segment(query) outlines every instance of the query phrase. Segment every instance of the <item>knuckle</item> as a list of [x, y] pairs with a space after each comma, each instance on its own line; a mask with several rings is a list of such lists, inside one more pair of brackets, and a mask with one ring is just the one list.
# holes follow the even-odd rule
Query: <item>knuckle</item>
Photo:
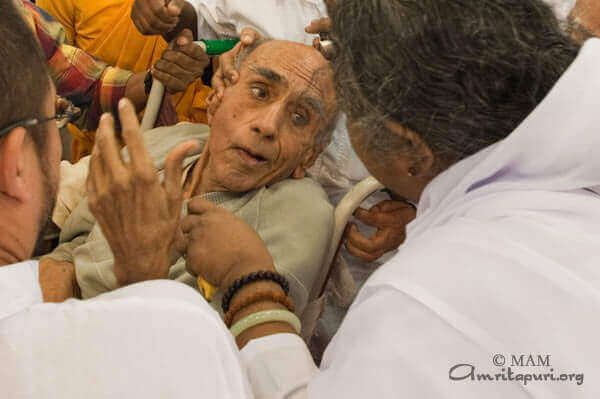
[[112, 187], [113, 192], [125, 192], [129, 190], [130, 185], [130, 181], [128, 177], [128, 176], [123, 175], [119, 175], [114, 177]]
[[157, 180], [156, 174], [152, 171], [147, 168], [141, 168], [143, 169], [138, 169], [135, 174], [135, 182], [144, 185], [149, 185], [155, 183]]

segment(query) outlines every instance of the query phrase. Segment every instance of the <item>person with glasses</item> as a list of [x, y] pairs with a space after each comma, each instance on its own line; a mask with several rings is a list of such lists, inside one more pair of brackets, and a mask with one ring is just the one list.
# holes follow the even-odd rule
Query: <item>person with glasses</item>
[[[182, 284], [168, 281], [157, 281], [133, 285], [92, 301], [69, 300], [58, 304], [43, 302], [59, 297], [73, 296], [74, 270], [65, 265], [40, 263], [31, 259], [37, 240], [54, 207], [59, 179], [59, 166], [62, 148], [56, 122], [68, 119], [73, 112], [57, 109], [56, 93], [38, 44], [11, 1], [1, 1], [0, 6], [0, 105], [0, 360], [0, 397], [5, 398], [104, 398], [108, 397], [147, 398], [187, 398], [195, 396], [242, 398], [251, 397], [233, 340], [216, 314], [196, 292]], [[129, 127], [138, 123], [132, 102], [123, 99], [120, 107], [125, 143], [130, 147], [139, 146], [142, 135]], [[163, 188], [157, 180], [146, 181], [135, 191], [143, 196], [150, 190], [156, 195], [152, 206], [166, 207], [167, 198], [178, 198], [178, 184]], [[180, 182], [181, 159], [193, 144], [185, 143], [173, 152], [167, 165], [172, 181]], [[150, 231], [156, 231], [161, 224], [154, 219], [144, 218]], [[138, 234], [128, 234], [127, 239], [142, 245], [146, 241]], [[135, 254], [128, 253], [131, 269], [139, 269]], [[143, 157], [131, 155], [132, 165], [143, 161]], [[101, 123], [113, 122], [111, 116], [104, 116]], [[181, 203], [170, 201], [179, 211]], [[178, 224], [176, 217], [166, 227]]]

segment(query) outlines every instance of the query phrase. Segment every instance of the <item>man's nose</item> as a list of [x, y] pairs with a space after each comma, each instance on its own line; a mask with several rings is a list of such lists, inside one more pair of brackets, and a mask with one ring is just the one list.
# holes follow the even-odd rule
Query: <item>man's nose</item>
[[278, 103], [273, 103], [266, 107], [263, 108], [258, 111], [258, 115], [252, 127], [252, 131], [260, 135], [264, 138], [270, 140], [274, 140], [277, 136], [281, 124], [284, 116], [285, 110], [282, 104]]

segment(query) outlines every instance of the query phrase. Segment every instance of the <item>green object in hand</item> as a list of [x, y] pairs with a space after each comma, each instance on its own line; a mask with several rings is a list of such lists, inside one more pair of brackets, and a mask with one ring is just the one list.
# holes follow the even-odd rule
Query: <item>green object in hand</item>
[[239, 39], [234, 39], [207, 40], [202, 39], [197, 42], [196, 43], [204, 48], [206, 54], [210, 56], [219, 55], [224, 53], [232, 49], [239, 41]]

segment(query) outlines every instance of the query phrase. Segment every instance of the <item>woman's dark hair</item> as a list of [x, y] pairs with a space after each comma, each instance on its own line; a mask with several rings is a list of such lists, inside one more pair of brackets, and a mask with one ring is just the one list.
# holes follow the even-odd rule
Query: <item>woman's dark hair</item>
[[[39, 118], [48, 117], [53, 115], [41, 115], [42, 109], [50, 88], [50, 79], [46, 65], [46, 61], [42, 54], [41, 49], [33, 34], [32, 29], [27, 25], [11, 0], [2, 0], [0, 4], [0, 61], [0, 114], [0, 127], [4, 127], [12, 123], [29, 118]], [[39, 156], [43, 158], [47, 130], [42, 126], [28, 127], [28, 135], [34, 143]]]
[[417, 133], [430, 147], [436, 155], [455, 162], [509, 135], [542, 100], [575, 58], [580, 47], [562, 31], [551, 9], [540, 0], [344, 0], [328, 7], [333, 21], [332, 36], [337, 48], [337, 55], [334, 61], [338, 99], [344, 111], [367, 130], [365, 143], [379, 154], [396, 153], [402, 148], [409, 154], [406, 143], [388, 130], [383, 122], [391, 120]]

